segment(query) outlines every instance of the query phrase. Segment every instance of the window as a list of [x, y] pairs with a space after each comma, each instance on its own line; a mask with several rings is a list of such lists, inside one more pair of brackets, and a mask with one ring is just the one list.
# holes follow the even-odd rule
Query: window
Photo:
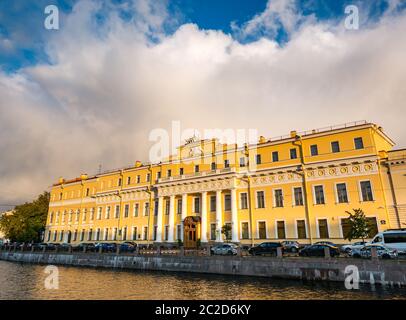
[[259, 239], [266, 239], [266, 222], [264, 221], [260, 221], [262, 222], [258, 222], [258, 235]]
[[241, 193], [240, 196], [240, 208], [242, 209], [246, 209], [248, 208], [248, 204], [247, 193]]
[[172, 173], [172, 170], [170, 169], [168, 170], [167, 171], [167, 177], [171, 177]]
[[118, 180], [118, 186], [121, 186], [122, 184], [122, 180], [120, 177]]
[[63, 196], [63, 193], [60, 193], [59, 196], [59, 200], [62, 200]]
[[168, 241], [169, 233], [169, 227], [167, 224], [165, 227], [165, 233], [164, 237], [165, 241]]
[[120, 210], [120, 206], [118, 205], [116, 205], [115, 210], [115, 218], [119, 218]]
[[156, 241], [157, 239], [157, 227], [155, 224], [153, 231], [153, 240]]
[[216, 196], [210, 196], [210, 212], [215, 212], [216, 210]]
[[131, 176], [127, 177], [127, 185], [130, 185], [131, 183], [131, 177], [129, 177]]
[[327, 219], [320, 219], [318, 220], [319, 238], [324, 239], [328, 239], [329, 237], [328, 224]]
[[195, 173], [198, 173], [199, 171], [199, 165], [195, 165]]
[[180, 168], [179, 173], [180, 175], [184, 175], [184, 168]]
[[90, 229], [88, 235], [88, 241], [91, 241], [92, 239], [92, 235], [93, 231], [94, 230]]
[[213, 222], [210, 226], [210, 236], [211, 240], [214, 240], [212, 241], [216, 240], [216, 224], [214, 223]]
[[167, 199], [165, 202], [165, 214], [168, 215], [169, 215], [170, 207], [170, 200]]
[[109, 205], [106, 209], [106, 211], [105, 218], [108, 219], [110, 218], [110, 214], [111, 208]]
[[257, 208], [265, 208], [264, 193], [264, 191], [258, 191], [257, 194]]
[[354, 141], [355, 149], [363, 149], [364, 147], [363, 141], [362, 137], [356, 137], [358, 138], [354, 138]]
[[63, 241], [64, 231], [62, 230], [60, 234], [59, 241]]
[[273, 151], [275, 152], [272, 152], [272, 161], [275, 162], [279, 161], [279, 155], [277, 151]]
[[231, 209], [231, 196], [230, 194], [226, 194], [224, 197], [224, 208], [225, 206], [224, 210], [226, 211], [230, 211]]
[[286, 238], [285, 229], [285, 222], [283, 221], [277, 221], [277, 238], [280, 239], [284, 239]]
[[132, 240], [137, 240], [137, 234], [138, 232], [137, 227], [133, 227], [132, 234]]
[[181, 214], [182, 212], [182, 200], [180, 197], [177, 201], [177, 214]]
[[249, 227], [248, 222], [242, 222], [241, 225], [241, 233], [242, 239], [249, 239]]
[[90, 211], [90, 221], [93, 221], [94, 217], [94, 208], [91, 208]]
[[117, 240], [117, 228], [113, 228], [112, 239], [112, 240], [116, 241], [114, 240]]
[[84, 241], [85, 232], [84, 228], [81, 232], [80, 236], [80, 240], [81, 242]]
[[[145, 225], [144, 230], [143, 239], [146, 240], [148, 240], [148, 227], [146, 226]], [[156, 238], [155, 239], [156, 241]]]
[[80, 212], [81, 211], [77, 210], [76, 213], [75, 221], [76, 223], [79, 222]]
[[159, 206], [158, 208], [159, 201], [157, 200], [156, 200], [154, 202], [154, 215], [157, 216], [158, 214], [158, 210]]
[[336, 185], [337, 193], [337, 197], [338, 203], [348, 203], [348, 197], [347, 193], [346, 184], [344, 183], [340, 183]]
[[291, 149], [290, 150], [290, 159], [297, 159], [297, 149], [295, 148]]
[[104, 240], [107, 241], [108, 239], [109, 234], [109, 230], [107, 227], [104, 232]]
[[181, 230], [182, 232], [181, 225], [177, 225], [177, 240], [181, 240], [182, 239], [181, 237], [182, 235], [181, 232], [182, 234]]
[[57, 237], [57, 231], [54, 232], [53, 241], [56, 241]]
[[90, 193], [90, 189], [88, 187], [86, 190], [86, 197], [88, 197]]
[[157, 172], [157, 179], [160, 179], [161, 177], [161, 172], [159, 172], [161, 171]]
[[96, 232], [96, 241], [99, 241], [100, 239], [100, 228], [98, 228]]
[[124, 227], [122, 231], [122, 240], [125, 240], [123, 241], [127, 240], [127, 227]]
[[227, 158], [224, 162], [224, 166], [225, 168], [229, 168], [229, 161]]
[[318, 149], [317, 145], [312, 145], [310, 146], [311, 156], [315, 156], [318, 155]]
[[[99, 207], [98, 209], [97, 220], [100, 220], [102, 215], [102, 207]], [[70, 213], [69, 220], [70, 222], [71, 220], [71, 215]]]
[[256, 164], [261, 164], [261, 156], [262, 155], [258, 154], [256, 156]]
[[278, 190], [274, 190], [275, 203], [275, 207], [283, 207], [283, 194], [281, 189], [276, 189]]
[[129, 204], [127, 204], [125, 205], [124, 216], [126, 218], [128, 218], [129, 214]]
[[211, 164], [211, 169], [212, 171], [216, 170], [216, 164], [217, 163], [213, 162]]
[[361, 181], [360, 184], [361, 187], [362, 201], [371, 201], [375, 200], [373, 198], [372, 189], [370, 181]]
[[136, 179], [136, 183], [139, 184], [141, 180], [140, 179], [140, 175], [137, 175]]
[[54, 214], [55, 213], [51, 212], [50, 217], [50, 223], [53, 223]]
[[337, 153], [340, 152], [340, 148], [339, 143], [338, 141], [334, 141], [332, 142], [331, 143], [331, 149], [333, 153]]
[[231, 233], [232, 228], [232, 224], [230, 223], [225, 223], [225, 227], [226, 226], [230, 229], [227, 229], [231, 231], [227, 233], [226, 236], [226, 240], [231, 240], [232, 238], [232, 231]]
[[246, 163], [245, 165], [245, 157], [240, 157], [239, 163], [240, 167], [245, 167]]
[[194, 200], [194, 213], [200, 213], [200, 199], [199, 197], [195, 197]]
[[151, 175], [149, 174], [151, 173], [147, 173], [146, 176], [146, 182], [150, 182]]
[[82, 221], [86, 221], [87, 211], [87, 209], [83, 209]]
[[137, 204], [134, 204], [134, 217], [138, 217], [139, 213], [139, 203], [135, 203]]
[[144, 208], [144, 216], [148, 216], [149, 214], [149, 202], [146, 202]]
[[316, 204], [325, 204], [324, 193], [323, 186], [315, 186], [314, 189], [315, 196], [315, 200]]
[[295, 187], [294, 190], [294, 194], [295, 206], [303, 206], [303, 197], [302, 188], [300, 187]]
[[297, 220], [297, 231], [298, 239], [306, 239], [306, 227], [305, 220]]

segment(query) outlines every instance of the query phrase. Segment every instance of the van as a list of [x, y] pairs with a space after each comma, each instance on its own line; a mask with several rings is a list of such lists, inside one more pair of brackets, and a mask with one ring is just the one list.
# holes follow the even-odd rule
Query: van
[[406, 229], [391, 229], [381, 232], [380, 232], [372, 239], [370, 243], [373, 244], [381, 244], [386, 246], [389, 248], [397, 250], [398, 252], [402, 254], [406, 254]]

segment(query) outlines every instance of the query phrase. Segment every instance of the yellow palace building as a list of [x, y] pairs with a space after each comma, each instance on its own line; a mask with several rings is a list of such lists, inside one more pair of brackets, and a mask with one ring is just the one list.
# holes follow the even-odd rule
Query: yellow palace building
[[[260, 137], [258, 143], [241, 146], [234, 144], [222, 144], [216, 139], [203, 140], [191, 139], [177, 149], [177, 153], [160, 163], [146, 164], [137, 161], [134, 166], [90, 176], [83, 174], [76, 179], [68, 180], [60, 179], [52, 188], [45, 237], [45, 241], [74, 243], [96, 241], [134, 241], [141, 244], [162, 243], [173, 244], [182, 241], [187, 248], [199, 244], [221, 242], [227, 240], [248, 245], [269, 240], [298, 240], [303, 243], [327, 240], [344, 243], [347, 212], [360, 207], [369, 219], [374, 232], [406, 226], [405, 212], [400, 209], [393, 196], [394, 180], [399, 179], [404, 182], [404, 176], [395, 165], [388, 165], [394, 143], [378, 125], [365, 122], [355, 123], [298, 133], [294, 130], [287, 136], [271, 139]], [[226, 225], [231, 229], [226, 240], [221, 228]], [[390, 168], [399, 175], [390, 180]], [[400, 157], [406, 153], [397, 151], [395, 158]]]

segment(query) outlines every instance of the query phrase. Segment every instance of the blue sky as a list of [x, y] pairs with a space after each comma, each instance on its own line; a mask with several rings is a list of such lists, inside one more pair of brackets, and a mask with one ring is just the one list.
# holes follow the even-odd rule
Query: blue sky
[[[71, 13], [73, 7], [78, 0], [15, 0], [11, 1], [0, 0], [0, 38], [6, 39], [12, 43], [14, 50], [6, 50], [0, 46], [0, 68], [7, 72], [13, 72], [21, 68], [41, 63], [49, 63], [45, 48], [51, 34], [43, 28], [44, 14], [44, 7], [49, 4], [56, 4], [61, 12], [60, 24], [63, 29], [65, 16]], [[168, 11], [176, 17], [177, 25], [185, 23], [195, 23], [202, 29], [221, 30], [226, 33], [233, 34], [231, 24], [242, 25], [265, 10], [268, 0], [173, 0], [168, 2]], [[365, 9], [362, 14], [367, 16], [366, 21], [371, 22], [379, 19], [388, 6], [387, 0], [308, 0], [300, 1], [296, 0], [297, 8], [304, 15], [314, 15], [318, 21], [342, 19], [344, 15], [344, 7], [349, 4], [356, 4]], [[281, 27], [274, 39], [281, 43], [287, 41], [285, 30]], [[118, 7], [133, 0], [110, 0], [101, 2]], [[244, 42], [257, 40], [261, 36], [266, 37], [270, 35], [260, 33], [239, 40]], [[120, 16], [125, 20], [132, 17], [131, 9], [127, 10], [123, 9]], [[108, 15], [108, 9], [99, 11], [99, 20]], [[402, 1], [397, 10], [402, 11], [406, 6], [406, 1]], [[175, 31], [176, 27], [165, 30], [169, 33]]]

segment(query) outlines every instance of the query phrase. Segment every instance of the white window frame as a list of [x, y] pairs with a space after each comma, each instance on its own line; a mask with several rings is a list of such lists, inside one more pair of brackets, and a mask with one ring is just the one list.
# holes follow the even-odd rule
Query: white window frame
[[[359, 201], [362, 202], [375, 202], [376, 200], [374, 189], [374, 185], [372, 181], [369, 179], [365, 179], [363, 180], [359, 180], [358, 183]], [[361, 182], [369, 182], [371, 186], [372, 198], [373, 198], [372, 201], [364, 201], [362, 194]]]
[[[243, 240], [249, 240], [251, 237], [251, 233], [250, 222], [247, 220], [242, 220], [244, 221], [240, 221], [240, 233], [239, 231], [240, 238], [238, 239]], [[243, 231], [242, 224], [244, 223], [248, 223], [248, 239], [243, 239], [242, 233], [243, 235]]]
[[[325, 190], [325, 185], [323, 184], [314, 184], [312, 187], [313, 203], [313, 205], [326, 205], [327, 203], [327, 198]], [[317, 204], [315, 188], [319, 186], [322, 186], [323, 191], [324, 203], [320, 204]]]
[[[303, 192], [303, 187], [301, 186], [292, 186], [291, 190], [292, 192], [292, 207], [303, 207], [305, 203]], [[295, 192], [295, 188], [300, 188], [302, 192], [302, 203], [304, 204], [300, 205], [296, 205]]]
[[[224, 209], [223, 207], [224, 212], [231, 212], [232, 206], [232, 204], [231, 193], [227, 192], [228, 193], [223, 193]], [[230, 196], [230, 209], [226, 209], [225, 204], [226, 206], [226, 196]]]
[[111, 206], [106, 206], [105, 217], [105, 219], [110, 219], [111, 213]]
[[[284, 208], [285, 206], [284, 195], [283, 188], [274, 188], [272, 189], [273, 203], [273, 208]], [[281, 190], [282, 194], [282, 205], [281, 207], [277, 207], [276, 204], [276, 192], [277, 190]]]
[[284, 226], [285, 240], [287, 237], [287, 233], [286, 220], [282, 219], [276, 219], [275, 222], [275, 239], [283, 239], [278, 237], [278, 228], [277, 226], [278, 222], [284, 222]]
[[[266, 198], [266, 194], [265, 190], [256, 190], [255, 193], [255, 205], [256, 203], [255, 209], [264, 209], [268, 206], [265, 204], [267, 203]], [[264, 198], [263, 196], [264, 200], [264, 206], [263, 208], [259, 208], [258, 205], [258, 194], [259, 192], [263, 192]]]
[[295, 221], [295, 238], [298, 239], [299, 239], [298, 236], [298, 223], [296, 222], [300, 221], [304, 221], [305, 223], [305, 229], [306, 235], [305, 239], [301, 239], [301, 240], [305, 240], [308, 239], [309, 234], [308, 229], [308, 225], [306, 219], [307, 218], [296, 218]]
[[[327, 222], [327, 229], [329, 237], [330, 240], [331, 236], [331, 232], [329, 220], [327, 217], [317, 217], [316, 219], [315, 217], [316, 223], [316, 237], [320, 239], [319, 221], [320, 220], [326, 220]], [[341, 221], [340, 222], [341, 224]]]
[[[266, 238], [264, 239], [269, 239], [268, 231], [268, 227], [267, 222], [266, 220], [257, 220], [256, 237], [257, 239], [261, 239], [259, 237], [259, 223], [261, 222], [265, 222], [265, 224]], [[263, 240], [262, 238], [261, 240]]]
[[[348, 186], [347, 182], [335, 182], [334, 185], [335, 192], [335, 196], [336, 204], [349, 204], [350, 202], [350, 196], [348, 190]], [[337, 185], [339, 184], [345, 184], [347, 197], [347, 202], [339, 202], [338, 194], [338, 190]]]
[[[146, 211], [147, 204], [150, 202], [146, 201], [145, 200], [143, 207], [143, 215], [144, 217], [147, 216]], [[148, 208], [148, 215], [150, 212], [149, 213], [150, 209], [149, 211], [150, 208]]]
[[[248, 192], [240, 192], [239, 195], [239, 209], [242, 210], [248, 210], [249, 203], [248, 196]], [[247, 208], [242, 208], [242, 195], [245, 194], [246, 196]]]
[[[133, 217], [138, 217], [139, 215], [139, 211], [140, 207], [139, 202], [135, 202], [133, 205]], [[137, 214], [136, 213], [136, 209], [138, 210]], [[138, 209], [137, 208], [138, 205]]]
[[[193, 197], [192, 208], [192, 213], [201, 213], [202, 205], [201, 201], [201, 197], [197, 196], [195, 196]], [[199, 212], [196, 212], [195, 203], [195, 199], [198, 198], [199, 200], [199, 210], [200, 208]]]

